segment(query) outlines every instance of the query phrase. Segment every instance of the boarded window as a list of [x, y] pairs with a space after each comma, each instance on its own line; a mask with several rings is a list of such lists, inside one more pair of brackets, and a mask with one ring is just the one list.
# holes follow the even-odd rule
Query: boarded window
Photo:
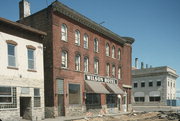
[[81, 102], [80, 89], [80, 85], [78, 84], [69, 84], [69, 104], [80, 104]]

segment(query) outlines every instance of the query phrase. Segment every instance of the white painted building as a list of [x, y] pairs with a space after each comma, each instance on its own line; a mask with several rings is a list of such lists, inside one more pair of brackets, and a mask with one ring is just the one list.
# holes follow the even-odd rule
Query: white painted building
[[45, 33], [37, 30], [30, 27], [25, 26], [18, 23], [7, 20], [0, 17], [0, 119], [4, 121], [17, 121], [23, 118], [33, 120], [39, 120], [44, 119], [44, 82], [43, 59], [43, 44], [33, 41], [35, 40], [40, 42], [44, 40], [42, 37], [46, 35]]
[[176, 99], [176, 80], [178, 77], [178, 76], [175, 70], [169, 67], [165, 66], [161, 67], [147, 68], [137, 69], [132, 70], [132, 88], [133, 86], [132, 95], [133, 95], [132, 98], [133, 106], [166, 106], [167, 104], [167, 100], [172, 100]]

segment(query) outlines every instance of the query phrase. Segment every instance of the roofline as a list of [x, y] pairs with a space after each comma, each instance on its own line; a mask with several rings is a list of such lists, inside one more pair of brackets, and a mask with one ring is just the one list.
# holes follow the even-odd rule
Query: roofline
[[110, 30], [106, 28], [86, 17], [72, 9], [67, 6], [56, 0], [56, 1], [51, 4], [53, 12], [57, 12], [66, 16], [82, 24], [91, 29], [108, 37], [124, 45], [126, 43], [131, 44], [136, 40], [130, 37], [122, 37], [116, 34]]
[[46, 36], [47, 34], [44, 32], [33, 28], [29, 26], [24, 25], [19, 23], [8, 20], [4, 18], [0, 17], [0, 22], [2, 22], [8, 24], [12, 26], [26, 30], [40, 35]]

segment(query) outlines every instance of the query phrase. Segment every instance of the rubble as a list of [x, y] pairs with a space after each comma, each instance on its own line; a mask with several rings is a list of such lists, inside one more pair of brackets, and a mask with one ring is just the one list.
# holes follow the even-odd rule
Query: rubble
[[91, 121], [180, 121], [180, 113], [178, 112], [172, 112], [170, 111], [164, 112], [160, 111], [162, 112], [134, 112], [127, 114], [121, 115], [105, 116], [97, 117], [89, 118], [91, 117], [85, 119], [75, 120], [73, 121], [88, 121], [86, 120]]

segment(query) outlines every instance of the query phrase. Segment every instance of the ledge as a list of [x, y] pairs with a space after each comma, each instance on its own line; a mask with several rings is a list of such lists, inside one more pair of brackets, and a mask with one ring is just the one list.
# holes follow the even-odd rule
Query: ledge
[[16, 67], [7, 66], [7, 69], [9, 69], [20, 70]]

